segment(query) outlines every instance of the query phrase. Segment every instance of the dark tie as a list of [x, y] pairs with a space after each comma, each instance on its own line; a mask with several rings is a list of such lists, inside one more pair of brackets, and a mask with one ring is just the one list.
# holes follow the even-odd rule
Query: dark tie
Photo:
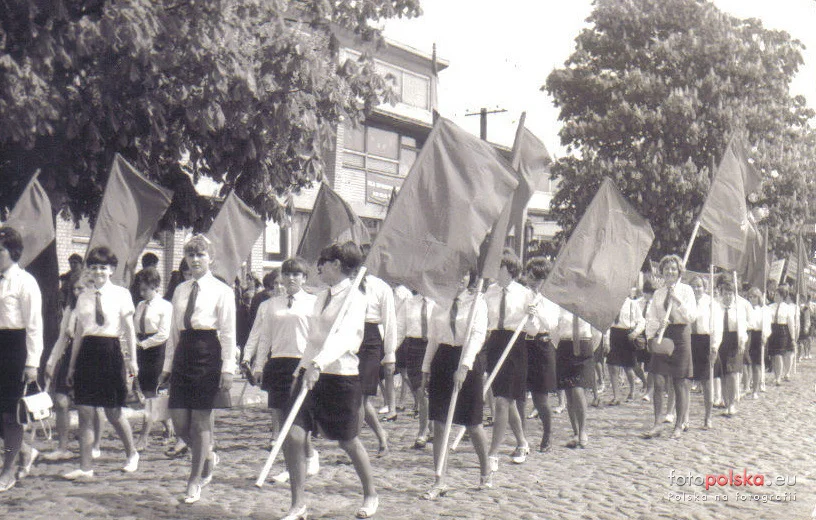
[[502, 295], [500, 303], [499, 311], [498, 324], [498, 329], [504, 329], [506, 314], [506, 305], [507, 289], [506, 287], [502, 289]]
[[101, 291], [96, 291], [95, 302], [95, 318], [97, 325], [104, 325], [105, 319], [102, 309], [101, 296]]
[[774, 324], [778, 324], [779, 313], [780, 313], [781, 302], [778, 302], [777, 305], [773, 322]]
[[666, 299], [664, 301], [664, 310], [668, 310], [673, 294], [673, 287], [670, 287], [667, 291]]
[[291, 309], [293, 305], [294, 297], [293, 295], [289, 295], [288, 298], [287, 304], [287, 308], [289, 308]]
[[427, 337], [428, 326], [427, 315], [427, 299], [423, 298], [422, 302], [421, 313], [421, 337], [426, 340]]
[[331, 290], [328, 290], [327, 293], [322, 309], [324, 313], [326, 309], [331, 301], [332, 297]]
[[726, 334], [729, 332], [729, 327], [728, 312], [729, 308], [727, 306], [724, 310], [723, 327], [723, 333]]
[[195, 307], [197, 297], [199, 290], [199, 285], [197, 281], [193, 281], [191, 291], [188, 300], [184, 316], [184, 326], [186, 330], [192, 330], [193, 328], [191, 320]]
[[146, 327], [146, 317], [150, 300], [145, 300], [145, 304], [143, 310], [143, 312], [140, 319], [140, 330], [142, 334], [147, 334]]
[[450, 311], [450, 326], [453, 338], [451, 342], [455, 342], [456, 338], [456, 323], [458, 312], [459, 298], [457, 297], [453, 302]]

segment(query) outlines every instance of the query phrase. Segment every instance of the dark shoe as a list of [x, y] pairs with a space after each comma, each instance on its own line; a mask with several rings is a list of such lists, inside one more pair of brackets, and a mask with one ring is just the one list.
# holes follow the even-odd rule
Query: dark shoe
[[175, 446], [168, 449], [163, 453], [169, 458], [174, 459], [182, 457], [189, 451], [189, 446], [185, 445], [180, 448], [176, 450]]
[[550, 442], [548, 441], [543, 441], [543, 439], [539, 447], [539, 453], [548, 453], [552, 451], [552, 447]]
[[423, 437], [417, 437], [412, 447], [412, 449], [423, 449], [426, 447], [427, 443], [427, 438]]
[[395, 412], [395, 414], [388, 416], [385, 417], [380, 420], [383, 422], [396, 422], [398, 417], [398, 416]]

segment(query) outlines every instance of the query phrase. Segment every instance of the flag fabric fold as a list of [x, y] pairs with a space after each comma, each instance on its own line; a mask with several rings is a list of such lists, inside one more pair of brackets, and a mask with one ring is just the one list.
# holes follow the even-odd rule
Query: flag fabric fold
[[121, 156], [117, 153], [114, 158], [94, 228], [89, 242], [87, 252], [98, 246], [106, 246], [118, 257], [118, 265], [111, 278], [114, 283], [127, 286], [133, 273], [141, 253], [157, 229], [160, 220], [172, 202], [173, 192], [148, 180]]
[[758, 187], [761, 181], [760, 173], [748, 162], [744, 141], [736, 138], [731, 140], [719, 165], [699, 218], [699, 223], [722, 243], [735, 250], [740, 250], [744, 245], [751, 226], [748, 211], [746, 197]]
[[620, 193], [610, 179], [606, 178], [562, 250], [558, 254], [552, 270], [541, 291], [548, 299], [577, 315], [602, 332], [611, 326], [631, 288], [637, 284], [638, 274], [654, 239], [654, 234], [648, 221], [639, 215]]
[[23, 242], [23, 252], [18, 262], [21, 267], [26, 268], [56, 237], [51, 203], [45, 191], [39, 182], [36, 173], [24, 190], [14, 207], [10, 212], [4, 225], [12, 227], [21, 234]]
[[256, 213], [239, 198], [232, 190], [225, 199], [222, 206], [205, 236], [210, 240], [213, 251], [211, 269], [214, 275], [218, 276], [230, 284], [239, 271], [242, 264], [249, 255], [253, 246], [265, 229], [265, 223], [261, 216]]
[[310, 216], [299, 244], [297, 254], [312, 265], [317, 262], [322, 249], [336, 242], [341, 243], [351, 241], [359, 245], [370, 244], [370, 238], [367, 227], [355, 213], [345, 200], [324, 182], [320, 187]]
[[[507, 237], [512, 229], [519, 226], [522, 220], [525, 208], [544, 175], [548, 174], [551, 159], [543, 143], [531, 132], [523, 126], [526, 115], [522, 114], [514, 142], [512, 157], [512, 165], [517, 174], [518, 185], [511, 199], [506, 205], [491, 232], [482, 244], [479, 270], [482, 277], [495, 279], [497, 277], [504, 245]], [[517, 240], [521, 240], [522, 230], [516, 229]]]
[[727, 270], [736, 271], [743, 282], [749, 283], [753, 286], [761, 288], [766, 277], [767, 269], [767, 251], [765, 241], [761, 232], [754, 223], [749, 220], [749, 226], [744, 239], [743, 245], [738, 249], [733, 248], [724, 241], [715, 236], [712, 236], [711, 248], [712, 264]]
[[396, 284], [402, 284], [438, 301], [448, 301], [454, 299], [460, 279], [469, 269], [476, 268], [481, 245], [511, 197], [519, 182], [509, 163], [500, 156], [492, 145], [467, 133], [440, 116], [400, 190], [399, 194], [376, 239], [366, 260], [366, 266], [372, 274]]

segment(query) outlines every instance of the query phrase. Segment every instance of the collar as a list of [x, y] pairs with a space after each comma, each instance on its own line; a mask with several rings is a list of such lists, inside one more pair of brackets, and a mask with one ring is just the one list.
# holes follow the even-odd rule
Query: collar
[[20, 268], [18, 263], [14, 262], [9, 267], [5, 272], [1, 273], [5, 279], [10, 279], [15, 277], [23, 270]]
[[95, 293], [97, 292], [104, 293], [110, 290], [110, 287], [113, 285], [109, 278], [109, 280], [101, 287], [99, 288], [94, 287], [92, 291], [90, 292]]
[[338, 294], [343, 291], [351, 285], [351, 280], [347, 277], [346, 277], [336, 284], [330, 287], [330, 292], [332, 296], [336, 296]]
[[208, 270], [202, 277], [198, 279], [192, 278], [188, 281], [191, 285], [193, 281], [194, 282], [198, 282], [199, 285], [206, 284], [210, 283], [213, 280], [215, 280], [214, 276], [211, 271]]

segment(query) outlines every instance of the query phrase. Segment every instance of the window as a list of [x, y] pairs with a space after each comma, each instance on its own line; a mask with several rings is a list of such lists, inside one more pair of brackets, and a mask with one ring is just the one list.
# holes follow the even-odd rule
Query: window
[[273, 261], [284, 260], [287, 255], [287, 231], [281, 228], [278, 224], [271, 220], [269, 220], [266, 225], [264, 235], [264, 261]]
[[356, 128], [346, 124], [344, 142], [343, 167], [365, 171], [366, 177], [366, 201], [374, 204], [388, 205], [394, 189], [398, 190], [416, 160], [418, 153], [418, 143], [415, 137], [400, 134], [395, 131], [371, 125], [361, 125]]
[[[426, 110], [430, 110], [430, 76], [415, 73], [388, 63], [375, 59], [374, 61], [376, 70], [391, 86], [394, 90], [399, 101], [407, 105]], [[347, 59], [358, 60], [361, 55], [359, 52], [345, 48], [345, 55]]]

